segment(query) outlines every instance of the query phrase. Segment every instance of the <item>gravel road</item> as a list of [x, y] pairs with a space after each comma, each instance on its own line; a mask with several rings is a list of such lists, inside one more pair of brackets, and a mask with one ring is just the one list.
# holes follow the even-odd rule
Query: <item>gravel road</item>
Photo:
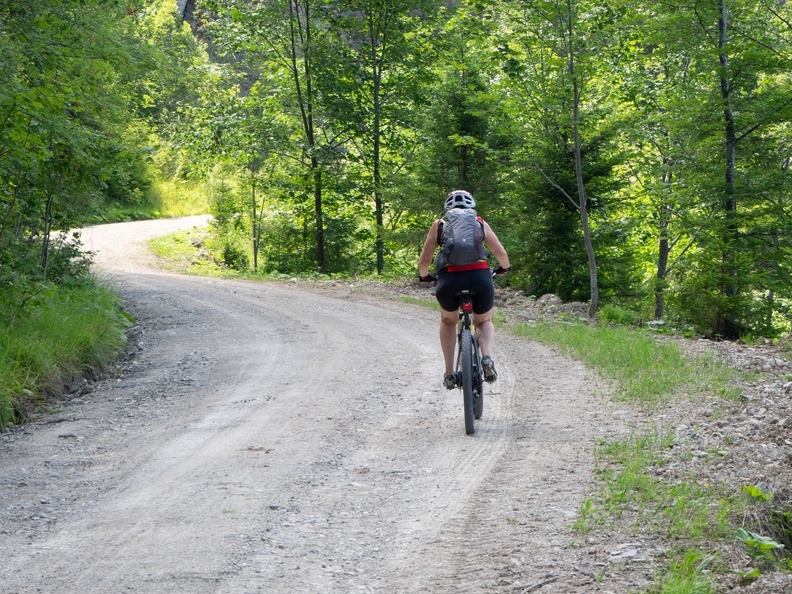
[[259, 283], [181, 276], [160, 269], [143, 240], [205, 222], [205, 217], [108, 225], [85, 230], [84, 239], [102, 275], [119, 293], [139, 324], [132, 330], [132, 353], [114, 375], [72, 394], [68, 403], [25, 427], [0, 435], [0, 547], [2, 592], [268, 593], [295, 592], [625, 592], [645, 584], [644, 574], [617, 572], [612, 551], [634, 545], [615, 534], [609, 543], [591, 543], [570, 529], [590, 488], [593, 440], [623, 431], [620, 412], [607, 403], [603, 387], [584, 367], [532, 342], [499, 333], [494, 355], [502, 378], [490, 389], [475, 436], [465, 436], [460, 392], [442, 389], [436, 313], [427, 308], [340, 290], [322, 291], [291, 283]]

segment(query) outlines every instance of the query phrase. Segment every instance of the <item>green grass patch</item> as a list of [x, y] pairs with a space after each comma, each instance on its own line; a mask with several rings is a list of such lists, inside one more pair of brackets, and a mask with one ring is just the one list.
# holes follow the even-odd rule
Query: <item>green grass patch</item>
[[[371, 279], [384, 284], [392, 283], [395, 287], [404, 283], [404, 277], [396, 275], [380, 275], [373, 273], [369, 275], [329, 274], [314, 272], [305, 272], [288, 274], [276, 272], [260, 272], [234, 270], [221, 264], [219, 255], [212, 250], [214, 238], [209, 227], [181, 231], [165, 236], [149, 240], [148, 245], [154, 254], [161, 258], [164, 268], [194, 275], [262, 281], [281, 281], [294, 279], [327, 282], [354, 282]], [[401, 296], [404, 302], [438, 308], [436, 302], [432, 296], [423, 297]]]
[[[728, 571], [725, 560], [712, 553], [719, 543], [734, 542], [734, 521], [745, 514], [746, 503], [723, 484], [709, 484], [675, 470], [672, 464], [679, 455], [674, 432], [665, 427], [652, 426], [634, 429], [627, 437], [600, 441], [594, 450], [599, 464], [595, 471], [598, 482], [597, 492], [583, 503], [573, 528], [580, 533], [616, 530], [637, 534], [661, 534], [675, 544], [669, 555], [669, 563], [657, 577], [649, 592], [663, 594], [709, 594], [716, 591], [714, 574]], [[739, 395], [739, 382], [734, 381], [739, 374], [707, 356], [687, 358], [675, 341], [658, 339], [645, 329], [613, 325], [550, 321], [516, 328], [519, 334], [557, 347], [565, 354], [582, 361], [613, 383], [615, 398], [635, 403], [650, 410], [675, 398], [708, 395], [733, 398]], [[609, 319], [626, 318], [622, 311], [613, 311]], [[768, 527], [766, 533], [778, 534]]]
[[660, 594], [715, 594], [717, 591], [708, 572], [713, 559], [691, 549], [679, 555], [679, 559], [672, 562], [668, 570], [661, 579], [660, 586], [656, 591]]
[[181, 272], [205, 276], [238, 276], [238, 275], [219, 266], [213, 257], [207, 245], [211, 237], [209, 228], [193, 228], [149, 240], [148, 245], [154, 254], [164, 259], [166, 268]]
[[616, 384], [618, 397], [630, 401], [652, 405], [665, 400], [683, 389], [699, 393], [703, 391], [715, 391], [728, 396], [730, 381], [736, 373], [715, 363], [711, 359], [703, 358], [692, 361], [687, 359], [674, 342], [660, 342], [645, 330], [618, 326], [594, 325], [576, 322], [566, 323], [542, 322], [534, 325], [521, 325], [516, 330], [518, 334], [558, 347], [566, 354], [582, 361]]
[[410, 296], [400, 296], [398, 300], [405, 303], [429, 307], [438, 311], [440, 310], [438, 302], [432, 297], [423, 298]]
[[331, 276], [316, 273], [296, 275], [289, 275], [278, 273], [265, 273], [249, 271], [239, 271], [221, 265], [216, 255], [211, 251], [212, 240], [211, 230], [207, 227], [179, 231], [175, 233], [149, 240], [148, 245], [154, 254], [161, 258], [165, 268], [179, 272], [201, 276], [259, 280], [286, 280], [294, 277], [330, 280]]
[[[709, 538], [726, 537], [731, 533], [728, 519], [738, 501], [723, 491], [721, 486], [700, 483], [693, 477], [678, 477], [672, 481], [664, 480], [658, 473], [669, 460], [668, 453], [673, 444], [673, 437], [669, 432], [654, 429], [641, 432], [635, 432], [624, 439], [600, 442], [596, 449], [596, 456], [603, 463], [596, 473], [602, 484], [598, 507], [610, 517], [620, 517], [627, 511], [633, 516], [636, 532], [658, 532], [676, 538], [694, 541]], [[596, 515], [589, 508], [588, 515], [591, 519]]]
[[210, 213], [209, 197], [205, 185], [194, 181], [179, 180], [175, 181], [159, 180], [155, 185], [161, 202], [160, 215], [164, 217], [175, 217], [190, 216]]
[[75, 286], [46, 286], [22, 295], [19, 289], [7, 289], [0, 297], [0, 309], [3, 315], [0, 324], [0, 425], [13, 424], [23, 420], [42, 402], [49, 396], [57, 396], [74, 381], [89, 372], [100, 373], [116, 358], [126, 344], [126, 331], [131, 321], [120, 309], [118, 299], [108, 290], [90, 281], [84, 281]]
[[88, 221], [95, 224], [176, 217], [190, 216], [210, 213], [210, 207], [208, 193], [205, 185], [191, 180], [168, 180], [156, 179], [146, 196], [133, 203], [113, 202], [105, 204], [97, 211], [88, 217]]
[[661, 476], [666, 465], [670, 463], [674, 437], [671, 432], [657, 428], [635, 431], [625, 438], [599, 442], [594, 452], [600, 464], [596, 472], [601, 487], [597, 496], [586, 504], [573, 528], [580, 532], [590, 532], [595, 529], [610, 530], [616, 521], [623, 529], [635, 534], [662, 534], [680, 547], [669, 552], [669, 564], [657, 578], [656, 585], [649, 591], [663, 594], [706, 593], [715, 592], [709, 571], [726, 571], [722, 563], [716, 563], [717, 557], [711, 554], [711, 543], [730, 539], [734, 529], [731, 520], [740, 514], [744, 506], [737, 494], [727, 492], [725, 486], [702, 483], [694, 476]]

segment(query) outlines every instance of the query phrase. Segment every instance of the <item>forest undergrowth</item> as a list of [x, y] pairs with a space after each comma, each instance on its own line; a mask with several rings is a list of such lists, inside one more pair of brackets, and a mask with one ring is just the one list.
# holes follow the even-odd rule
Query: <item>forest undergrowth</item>
[[80, 389], [84, 383], [98, 378], [110, 368], [126, 344], [126, 329], [131, 325], [129, 316], [122, 311], [118, 298], [108, 289], [89, 276], [67, 285], [40, 283], [35, 287], [24, 290], [17, 286], [5, 287], [0, 302], [0, 427], [25, 422], [40, 412], [51, 410], [66, 393]]

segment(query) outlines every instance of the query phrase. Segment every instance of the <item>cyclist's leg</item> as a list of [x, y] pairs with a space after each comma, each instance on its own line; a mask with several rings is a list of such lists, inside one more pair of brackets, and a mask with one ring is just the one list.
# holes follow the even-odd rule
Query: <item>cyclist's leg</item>
[[482, 357], [490, 357], [492, 352], [495, 331], [492, 321], [494, 310], [494, 287], [490, 271], [486, 270], [476, 270], [471, 280], [471, 288], [475, 291], [473, 321], [475, 326]]
[[489, 382], [493, 382], [497, 380], [498, 376], [491, 354], [494, 340], [494, 326], [492, 320], [493, 308], [483, 314], [474, 314], [474, 322], [478, 341], [482, 357], [482, 369], [485, 381]]
[[492, 320], [494, 308], [482, 314], [473, 313], [473, 322], [475, 327], [477, 340], [481, 351], [482, 357], [491, 357], [494, 340], [494, 325]]
[[485, 270], [475, 276], [476, 296], [474, 300], [474, 323], [482, 357], [482, 364], [485, 381], [494, 382], [498, 375], [491, 356], [493, 347], [495, 330], [492, 320], [494, 309], [494, 287], [489, 270]]
[[442, 351], [444, 356], [445, 376], [455, 373], [454, 366], [454, 359], [456, 343], [457, 324], [459, 317], [458, 311], [459, 303], [457, 296], [459, 290], [457, 286], [460, 278], [457, 273], [439, 273], [435, 294], [441, 310], [441, 319], [439, 332]]
[[481, 361], [484, 380], [491, 383], [497, 380], [498, 376], [491, 354], [494, 340], [494, 326], [492, 320], [493, 309], [483, 314], [474, 314], [474, 322], [477, 336], [482, 357]]
[[440, 340], [444, 359], [445, 369], [444, 375], [449, 375], [454, 373], [454, 360], [456, 341], [457, 324], [459, 317], [458, 310], [452, 311], [447, 311], [441, 307]]

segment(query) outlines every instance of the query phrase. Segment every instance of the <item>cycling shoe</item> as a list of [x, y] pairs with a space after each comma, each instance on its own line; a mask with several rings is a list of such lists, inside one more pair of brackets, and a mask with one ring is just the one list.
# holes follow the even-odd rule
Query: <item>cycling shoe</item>
[[489, 357], [487, 356], [482, 358], [482, 365], [485, 382], [491, 383], [497, 380], [498, 374], [496, 370], [494, 365], [494, 361]]

